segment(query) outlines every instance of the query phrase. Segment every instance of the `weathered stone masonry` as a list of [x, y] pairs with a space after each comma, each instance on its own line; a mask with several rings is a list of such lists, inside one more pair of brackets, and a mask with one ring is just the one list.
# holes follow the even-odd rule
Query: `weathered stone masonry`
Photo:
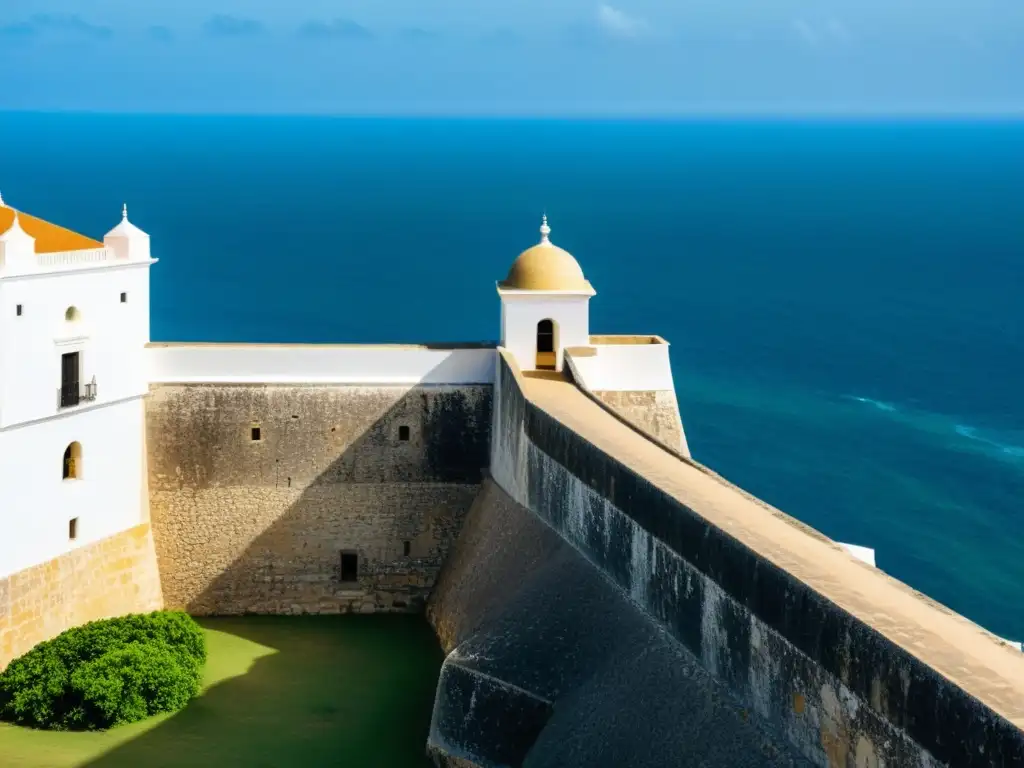
[[559, 533], [665, 626], [743, 705], [774, 724], [810, 762], [825, 766], [997, 766], [1024, 765], [1024, 735], [1019, 728], [926, 664], [789, 573], [771, 563], [587, 441], [525, 398], [516, 375], [503, 355], [499, 364], [495, 410], [496, 437], [491, 470], [500, 486]]
[[147, 612], [161, 607], [161, 596], [150, 525], [142, 524], [113, 536], [75, 549], [57, 558], [0, 579], [0, 670], [39, 643], [55, 636], [67, 629], [93, 620], [136, 612]]
[[639, 429], [660, 440], [676, 450], [685, 450], [686, 445], [675, 393], [667, 390], [659, 391], [594, 391], [593, 395]]
[[[492, 389], [489, 385], [419, 386], [213, 385], [153, 385], [147, 405], [147, 435], [151, 513], [165, 601], [169, 608], [183, 608], [195, 614], [372, 612], [420, 610], [475, 495], [488, 462]], [[358, 579], [342, 582], [341, 553], [358, 555]]]

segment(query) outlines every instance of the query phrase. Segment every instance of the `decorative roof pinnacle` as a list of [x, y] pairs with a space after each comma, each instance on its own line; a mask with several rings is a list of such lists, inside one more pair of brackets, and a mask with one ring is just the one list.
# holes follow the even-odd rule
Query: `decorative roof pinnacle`
[[550, 240], [549, 237], [551, 230], [550, 226], [548, 224], [546, 213], [542, 217], [542, 224], [540, 228], [541, 238], [541, 244], [550, 244]]

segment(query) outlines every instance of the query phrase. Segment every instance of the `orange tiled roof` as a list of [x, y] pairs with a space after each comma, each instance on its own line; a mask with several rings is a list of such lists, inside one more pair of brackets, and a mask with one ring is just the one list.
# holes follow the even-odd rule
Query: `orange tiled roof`
[[[36, 240], [35, 247], [36, 253], [47, 253], [102, 248], [103, 243], [20, 211], [17, 212], [18, 219], [22, 229]], [[14, 209], [0, 204], [0, 234], [6, 232], [14, 221]]]

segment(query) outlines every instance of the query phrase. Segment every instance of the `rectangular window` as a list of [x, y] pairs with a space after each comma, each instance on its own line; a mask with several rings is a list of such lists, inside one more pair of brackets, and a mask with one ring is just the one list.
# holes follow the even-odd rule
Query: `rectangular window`
[[60, 407], [71, 407], [79, 404], [80, 398], [80, 352], [64, 353], [61, 358], [61, 372]]
[[404, 556], [408, 557], [411, 552], [411, 541], [404, 541], [403, 550]]
[[261, 428], [258, 426], [252, 426], [250, 431], [251, 441], [261, 441]]
[[74, 518], [69, 521], [69, 540], [73, 540], [77, 539], [77, 530], [78, 518]]
[[408, 441], [410, 438], [410, 427], [404, 425], [399, 427], [399, 441]]
[[341, 581], [346, 582], [354, 582], [358, 580], [358, 554], [353, 552], [341, 552]]
[[127, 293], [125, 292], [121, 292], [120, 295], [120, 302], [122, 303], [126, 303], [127, 301]]
[[16, 316], [22, 316], [23, 312], [23, 307], [21, 304], [17, 304], [16, 307]]

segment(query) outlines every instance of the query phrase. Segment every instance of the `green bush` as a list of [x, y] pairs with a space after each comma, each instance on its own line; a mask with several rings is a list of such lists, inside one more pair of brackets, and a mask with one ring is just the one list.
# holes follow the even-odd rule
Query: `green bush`
[[0, 675], [0, 718], [25, 725], [56, 730], [100, 729], [136, 721], [156, 713], [177, 711], [199, 692], [202, 667], [206, 659], [205, 638], [200, 627], [185, 612], [159, 611], [91, 622], [42, 643], [14, 661]]

